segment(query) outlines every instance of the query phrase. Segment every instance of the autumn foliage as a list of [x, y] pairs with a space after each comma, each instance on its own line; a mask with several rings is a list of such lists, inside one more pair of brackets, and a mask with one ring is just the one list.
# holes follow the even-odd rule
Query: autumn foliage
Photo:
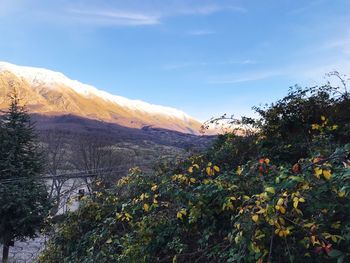
[[112, 189], [101, 189], [92, 197], [85, 199], [78, 211], [70, 214], [60, 226], [41, 257], [39, 262], [258, 262], [350, 262], [350, 139], [349, 135], [350, 111], [348, 93], [333, 94], [340, 89], [327, 86], [292, 91], [287, 97], [263, 110], [257, 109], [262, 118], [249, 122], [255, 132], [243, 137], [232, 134], [222, 135], [211, 149], [201, 155], [193, 156], [165, 170], [151, 174], [144, 174], [137, 168], [130, 171], [129, 175], [119, 180]]

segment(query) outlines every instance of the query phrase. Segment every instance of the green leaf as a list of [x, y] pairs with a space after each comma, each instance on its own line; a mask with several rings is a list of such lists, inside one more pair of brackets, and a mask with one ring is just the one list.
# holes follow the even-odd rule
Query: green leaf
[[290, 176], [289, 178], [295, 181], [300, 182], [304, 182], [304, 179], [298, 176]]
[[344, 254], [342, 255], [339, 257], [338, 256], [337, 263], [343, 263], [344, 259], [345, 259], [345, 255]]
[[275, 194], [275, 190], [274, 187], [267, 187], [266, 186], [265, 191], [272, 194]]
[[337, 258], [344, 255], [343, 252], [340, 251], [336, 249], [332, 249], [328, 254], [328, 256], [330, 256], [332, 258]]

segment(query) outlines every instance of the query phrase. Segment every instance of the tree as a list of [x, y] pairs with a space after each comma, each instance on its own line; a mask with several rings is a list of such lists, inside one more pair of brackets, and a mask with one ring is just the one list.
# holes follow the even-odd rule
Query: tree
[[118, 170], [123, 170], [127, 171], [127, 167], [121, 163], [122, 161], [121, 156], [113, 151], [113, 148], [107, 138], [95, 137], [87, 136], [85, 137], [81, 137], [77, 139], [75, 144], [71, 144], [73, 145], [72, 154], [73, 152], [72, 164], [77, 170], [85, 172], [86, 177], [88, 175], [90, 176], [84, 178], [84, 182], [90, 194], [93, 193], [96, 182], [102, 181], [105, 183], [109, 183], [115, 181], [118, 176], [114, 167], [118, 166]]
[[[64, 134], [55, 130], [52, 132], [48, 131], [40, 137], [41, 141], [44, 142], [44, 148], [46, 163], [46, 167], [45, 172], [48, 172], [51, 176], [56, 176], [63, 171], [68, 171], [73, 169], [72, 165], [69, 162], [69, 153], [67, 143], [64, 138]], [[65, 183], [70, 179], [66, 179], [68, 178], [53, 177], [50, 188], [49, 193], [49, 197], [53, 199], [54, 203], [54, 207], [51, 210], [51, 214], [55, 215], [60, 208], [61, 203], [61, 199], [64, 194], [62, 191], [64, 188]]]
[[19, 104], [19, 100], [16, 94], [11, 97], [11, 104], [0, 120], [0, 221], [0, 241], [3, 245], [3, 262], [7, 262], [10, 244], [15, 240], [35, 237], [38, 229], [42, 226], [43, 221], [49, 209], [50, 204], [47, 191], [45, 185], [37, 179], [42, 169], [42, 158], [40, 154], [34, 131], [33, 125], [30, 121], [30, 117], [23, 108]]

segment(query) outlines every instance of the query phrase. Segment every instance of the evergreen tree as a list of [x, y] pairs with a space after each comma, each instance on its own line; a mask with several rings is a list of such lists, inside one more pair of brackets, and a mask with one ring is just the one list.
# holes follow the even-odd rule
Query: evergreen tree
[[32, 123], [30, 121], [30, 117], [23, 108], [19, 104], [19, 100], [15, 94], [11, 99], [11, 104], [7, 112], [4, 113], [0, 121], [0, 241], [3, 245], [3, 262], [7, 262], [10, 244], [15, 240], [20, 240], [26, 238], [33, 238], [41, 226], [49, 208], [48, 194], [45, 185], [37, 179], [42, 169], [42, 157], [41, 157]]

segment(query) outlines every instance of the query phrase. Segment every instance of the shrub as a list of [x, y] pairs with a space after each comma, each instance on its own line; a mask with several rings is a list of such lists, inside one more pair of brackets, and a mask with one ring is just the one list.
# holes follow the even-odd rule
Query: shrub
[[246, 136], [228, 134], [220, 136], [211, 150], [200, 156], [193, 156], [173, 167], [163, 168], [150, 176], [135, 168], [110, 189], [101, 189], [94, 196], [83, 201], [78, 211], [69, 214], [64, 223], [59, 226], [58, 230], [41, 256], [38, 262], [259, 262], [348, 262], [350, 258], [350, 174], [349, 113], [345, 110], [350, 100], [344, 95], [334, 98], [334, 88], [323, 87], [291, 92], [287, 97], [266, 109], [256, 109], [262, 117], [254, 122], [247, 119], [257, 132]]

